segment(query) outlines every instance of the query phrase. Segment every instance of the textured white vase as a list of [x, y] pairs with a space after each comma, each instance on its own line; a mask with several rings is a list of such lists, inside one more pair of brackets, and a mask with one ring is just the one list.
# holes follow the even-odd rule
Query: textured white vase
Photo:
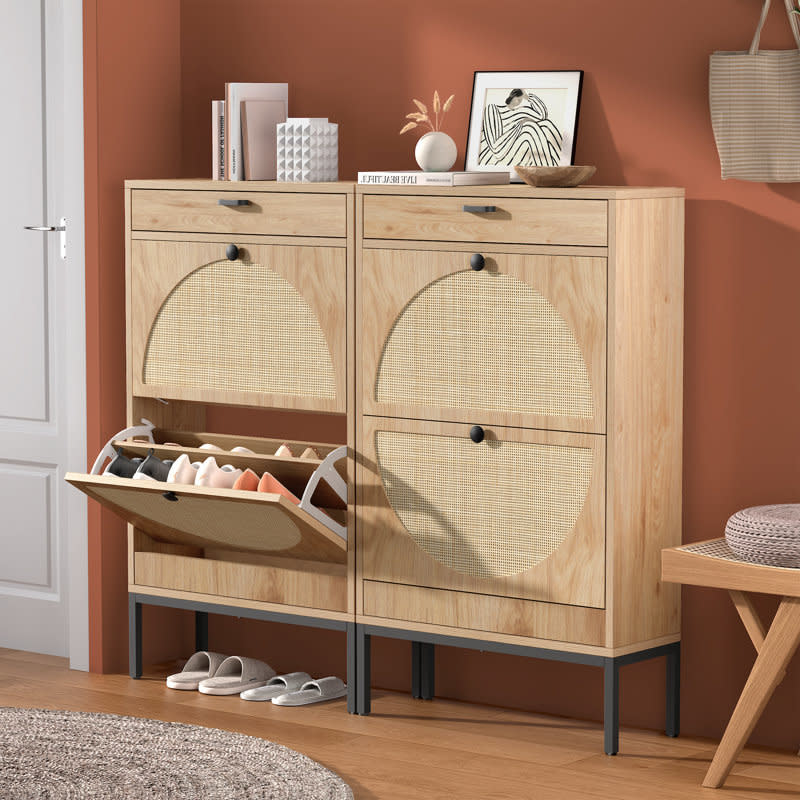
[[455, 143], [449, 135], [440, 131], [433, 131], [422, 136], [417, 143], [415, 150], [415, 158], [421, 169], [426, 172], [440, 172], [449, 170], [455, 162], [457, 155], [457, 148]]

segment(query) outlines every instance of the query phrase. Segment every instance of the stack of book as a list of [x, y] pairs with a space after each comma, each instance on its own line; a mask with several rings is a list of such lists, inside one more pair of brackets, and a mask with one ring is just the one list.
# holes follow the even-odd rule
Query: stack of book
[[358, 184], [401, 186], [405, 185], [414, 186], [455, 186], [505, 184], [510, 183], [510, 174], [508, 170], [501, 171], [463, 171], [441, 172], [403, 171], [358, 172]]
[[275, 180], [277, 176], [277, 125], [286, 121], [288, 117], [288, 83], [226, 83], [225, 100], [212, 101], [212, 179], [217, 180]]

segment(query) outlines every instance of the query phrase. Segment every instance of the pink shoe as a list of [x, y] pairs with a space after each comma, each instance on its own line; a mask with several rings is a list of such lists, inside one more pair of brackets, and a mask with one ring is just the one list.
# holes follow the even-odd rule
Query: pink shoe
[[301, 501], [284, 486], [284, 485], [268, 472], [265, 472], [258, 485], [258, 491], [264, 493], [281, 494], [295, 504], [299, 505]]

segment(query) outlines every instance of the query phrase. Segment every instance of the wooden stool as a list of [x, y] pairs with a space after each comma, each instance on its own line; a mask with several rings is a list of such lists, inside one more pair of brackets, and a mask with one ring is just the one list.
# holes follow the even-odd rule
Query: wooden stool
[[[666, 581], [727, 589], [758, 654], [756, 660], [703, 782], [705, 787], [718, 788], [723, 784], [773, 692], [784, 676], [786, 668], [800, 642], [800, 569], [765, 566], [740, 560], [730, 549], [723, 538], [662, 550], [662, 580]], [[771, 625], [766, 633], [748, 592], [781, 595], [782, 599]]]

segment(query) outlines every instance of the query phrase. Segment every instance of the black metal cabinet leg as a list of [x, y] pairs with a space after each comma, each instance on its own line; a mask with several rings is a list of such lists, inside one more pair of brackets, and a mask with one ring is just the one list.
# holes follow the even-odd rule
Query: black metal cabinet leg
[[196, 651], [204, 651], [208, 650], [208, 612], [195, 611], [195, 647]]
[[614, 658], [606, 658], [604, 665], [604, 750], [607, 755], [616, 755], [619, 747], [619, 666]]
[[129, 593], [129, 674], [131, 678], [137, 679], [141, 677], [142, 673], [142, 605], [137, 603], [134, 595]]
[[678, 737], [680, 732], [680, 643], [676, 642], [666, 656], [666, 718], [665, 731], [667, 736]]
[[416, 699], [421, 699], [422, 695], [421, 690], [421, 677], [422, 673], [421, 654], [422, 643], [415, 641], [411, 641], [411, 648], [412, 685], [412, 697]]
[[356, 659], [357, 685], [356, 712], [360, 715], [368, 715], [371, 710], [371, 636], [365, 633], [362, 626], [358, 624], [356, 632]]
[[347, 709], [349, 713], [353, 714], [357, 713], [358, 670], [357, 667], [357, 632], [358, 625], [355, 623], [347, 623], [346, 635], [347, 637]]
[[420, 646], [420, 695], [423, 700], [432, 700], [435, 693], [435, 645], [431, 643], [421, 643]]

